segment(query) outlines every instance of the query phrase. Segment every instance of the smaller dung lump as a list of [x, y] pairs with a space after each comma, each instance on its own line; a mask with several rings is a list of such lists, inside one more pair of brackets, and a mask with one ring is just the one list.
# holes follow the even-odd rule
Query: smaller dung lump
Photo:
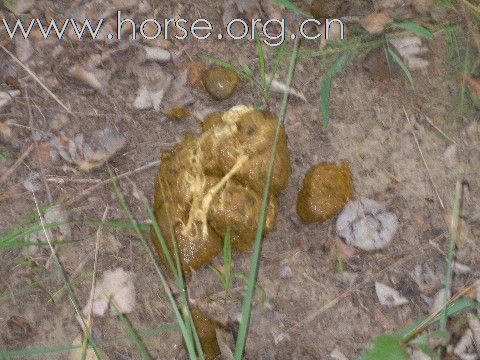
[[202, 81], [205, 88], [211, 97], [217, 100], [224, 100], [230, 98], [233, 94], [239, 82], [239, 78], [237, 74], [233, 71], [229, 69], [217, 66], [214, 66], [206, 71], [203, 77]]
[[310, 223], [328, 220], [340, 212], [348, 201], [353, 198], [353, 180], [351, 171], [348, 163], [344, 162], [340, 164], [324, 162], [316, 165], [309, 169], [303, 181], [302, 187], [299, 193], [297, 201], [297, 212], [300, 218], [306, 223]]

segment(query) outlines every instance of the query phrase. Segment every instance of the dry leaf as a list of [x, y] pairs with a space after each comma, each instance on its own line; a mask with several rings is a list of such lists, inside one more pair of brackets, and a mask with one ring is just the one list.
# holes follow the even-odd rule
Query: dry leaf
[[29, 191], [37, 191], [41, 188], [42, 184], [41, 183], [40, 174], [36, 172], [30, 172], [22, 183], [25, 189]]
[[12, 136], [12, 132], [11, 128], [8, 123], [4, 122], [0, 122], [0, 140], [2, 140], [6, 142], [8, 142], [11, 140]]
[[360, 20], [360, 24], [365, 30], [371, 34], [379, 34], [383, 32], [386, 25], [390, 24], [394, 21], [388, 15], [382, 12], [381, 12], [371, 14], [364, 18]]
[[14, 315], [9, 318], [6, 323], [9, 331], [9, 334], [12, 339], [25, 341], [37, 335], [38, 332], [35, 330], [33, 328], [27, 320], [23, 317]]
[[170, 88], [173, 77], [169, 74], [168, 75], [158, 63], [150, 63], [135, 69], [135, 71], [138, 77], [140, 86], [137, 92], [137, 96], [133, 105], [137, 110], [145, 110], [153, 108], [157, 111], [159, 111], [165, 95], [168, 89]]
[[[294, 89], [295, 88], [288, 88], [287, 85], [281, 82], [276, 79], [273, 79], [271, 83], [271, 92], [284, 95], [283, 94], [288, 92], [290, 96], [291, 95], [302, 100], [302, 101], [307, 102], [305, 95], [299, 91]], [[267, 75], [267, 81], [270, 81], [271, 78], [270, 75]]]
[[74, 65], [69, 71], [70, 75], [86, 84], [87, 85], [96, 90], [100, 90], [104, 88], [105, 84], [108, 79], [106, 73], [98, 69], [91, 66], [85, 67], [78, 65]]
[[186, 71], [187, 69], [187, 81], [189, 85], [193, 87], [200, 86], [203, 74], [206, 68], [205, 64], [203, 62], [194, 60], [189, 62], [185, 65]]
[[379, 282], [375, 282], [375, 286], [376, 294], [378, 298], [381, 305], [390, 307], [394, 307], [403, 305], [408, 303], [408, 299], [400, 295], [398, 291], [386, 285]]
[[409, 69], [413, 70], [419, 70], [424, 69], [430, 65], [428, 61], [421, 57], [428, 52], [428, 48], [422, 44], [422, 40], [416, 36], [411, 36], [409, 37], [399, 38], [390, 40], [390, 42], [399, 54]]
[[126, 139], [123, 135], [108, 128], [101, 131], [89, 144], [85, 143], [83, 134], [76, 135], [73, 140], [69, 139], [64, 136], [55, 138], [51, 142], [52, 148], [55, 148], [58, 153], [62, 158], [70, 163], [77, 165], [80, 171], [86, 172], [101, 166], [126, 145]]
[[367, 251], [371, 251], [384, 248], [389, 245], [398, 226], [398, 221], [397, 217], [394, 213], [386, 211], [384, 205], [373, 200], [362, 197], [354, 201], [348, 203], [338, 217], [336, 224], [337, 234], [345, 240], [347, 244], [354, 246]]
[[[120, 313], [129, 313], [133, 311], [135, 304], [135, 290], [132, 273], [125, 271], [121, 268], [118, 268], [114, 270], [108, 270], [104, 272], [101, 279], [97, 283], [95, 287], [92, 308], [93, 315], [104, 316], [111, 300], [113, 300], [116, 307]], [[90, 302], [84, 307], [83, 311], [84, 315], [88, 315], [90, 308]]]
[[453, 351], [455, 355], [456, 355], [461, 359], [478, 359], [475, 349], [473, 341], [474, 340], [472, 330], [468, 328], [458, 342]]
[[45, 164], [49, 164], [51, 159], [50, 144], [42, 142], [38, 144], [39, 156], [40, 163]]

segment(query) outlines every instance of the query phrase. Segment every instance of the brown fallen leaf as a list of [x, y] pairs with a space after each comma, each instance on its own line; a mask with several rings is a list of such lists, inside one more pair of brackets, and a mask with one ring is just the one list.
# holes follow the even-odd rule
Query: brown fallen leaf
[[42, 164], [46, 164], [50, 163], [51, 157], [51, 151], [50, 144], [42, 142], [38, 144], [39, 155], [39, 159]]
[[88, 143], [85, 142], [83, 134], [78, 134], [72, 139], [62, 136], [53, 139], [50, 144], [63, 159], [70, 163], [77, 165], [80, 171], [87, 172], [101, 166], [120, 150], [126, 144], [126, 139], [123, 135], [107, 127], [98, 134]]
[[190, 86], [194, 87], [198, 87], [202, 86], [202, 78], [203, 74], [206, 69], [206, 67], [204, 63], [200, 61], [195, 60], [191, 60], [193, 61], [189, 61], [185, 66], [186, 71], [187, 69], [187, 81]]
[[5, 122], [0, 122], [0, 140], [2, 140], [6, 142], [8, 142], [11, 140], [12, 136], [12, 131], [9, 125]]
[[27, 340], [37, 335], [37, 332], [24, 317], [13, 315], [7, 321], [7, 327], [9, 331], [9, 335], [14, 339], [19, 340]]
[[379, 34], [383, 32], [386, 25], [393, 23], [393, 19], [386, 14], [382, 12], [373, 13], [360, 20], [360, 24], [365, 30], [371, 34]]

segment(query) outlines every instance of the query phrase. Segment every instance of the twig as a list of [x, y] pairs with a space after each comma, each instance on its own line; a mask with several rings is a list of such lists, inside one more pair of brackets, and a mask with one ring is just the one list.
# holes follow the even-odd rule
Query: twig
[[65, 202], [65, 206], [70, 206], [89, 194], [98, 189], [110, 183], [115, 180], [119, 180], [124, 178], [141, 172], [157, 166], [162, 162], [159, 160], [158, 161], [154, 161], [140, 167], [134, 170], [128, 171], [115, 177], [111, 177], [96, 184], [88, 188], [81, 192], [76, 196], [70, 199]]
[[38, 162], [38, 165], [40, 169], [40, 176], [46, 190], [48, 200], [51, 205], [53, 202], [53, 200], [49, 186], [46, 180], [44, 168], [42, 164], [38, 143], [35, 137], [33, 127], [33, 115], [27, 88], [25, 88], [25, 94], [27, 105], [29, 119], [29, 123], [31, 130], [32, 135], [32, 139], [36, 153]]
[[101, 180], [99, 179], [78, 179], [61, 177], [52, 175], [52, 176], [47, 175], [47, 179], [46, 177], [47, 182], [49, 182], [59, 184], [71, 183], [90, 184], [97, 184], [101, 182]]
[[[93, 323], [93, 304], [95, 293], [96, 276], [99, 245], [101, 236], [102, 228], [100, 225], [96, 233], [96, 240], [94, 256], [94, 261], [91, 287], [89, 301], [88, 314], [86, 322], [86, 328], [84, 332], [84, 337], [82, 351], [82, 358], [84, 357], [87, 350], [88, 342], [87, 340], [89, 336], [92, 336], [92, 331], [91, 331]], [[107, 206], [102, 217], [102, 222], [105, 222], [110, 207]]]
[[24, 64], [12, 53], [2, 45], [0, 43], [0, 48], [8, 55], [12, 58], [12, 60], [25, 70], [29, 76], [30, 75], [58, 104], [70, 114], [73, 115], [70, 109], [51, 91], [38, 77], [28, 66]]
[[447, 135], [446, 133], [433, 123], [429, 117], [425, 115], [425, 117], [426, 121], [446, 139], [454, 144], [458, 146], [457, 142]]
[[410, 126], [410, 130], [413, 136], [418, 150], [421, 156], [424, 165], [426, 169], [431, 183], [434, 191], [439, 201], [442, 210], [446, 210], [443, 202], [440, 196], [436, 186], [433, 180], [432, 174], [421, 149], [419, 141], [414, 131], [413, 126], [409, 117], [404, 107], [403, 106], [403, 110], [407, 120]]
[[4, 183], [8, 178], [18, 167], [29, 155], [35, 146], [31, 143], [26, 150], [24, 152], [17, 160], [0, 178], [0, 184]]

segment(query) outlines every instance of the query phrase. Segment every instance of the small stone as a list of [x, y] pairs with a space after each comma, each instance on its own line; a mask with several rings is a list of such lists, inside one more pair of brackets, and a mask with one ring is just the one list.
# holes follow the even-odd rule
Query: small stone
[[164, 63], [170, 61], [171, 59], [171, 55], [169, 51], [161, 48], [159, 47], [155, 47], [143, 46], [143, 48], [145, 55], [145, 59], [151, 61], [155, 61], [160, 63]]
[[408, 303], [408, 299], [400, 295], [398, 291], [382, 283], [376, 282], [375, 284], [375, 288], [377, 296], [381, 305], [390, 307], [394, 307], [403, 305]]
[[233, 94], [239, 82], [239, 78], [237, 74], [232, 70], [217, 66], [214, 66], [205, 72], [203, 79], [203, 83], [205, 88], [212, 98], [219, 100], [224, 100], [230, 98]]
[[363, 250], [369, 251], [381, 249], [385, 248], [391, 241], [395, 233], [398, 226], [398, 221], [397, 216], [393, 213], [386, 211], [384, 205], [373, 200], [365, 198], [361, 198], [357, 200], [350, 202], [344, 209], [337, 219], [336, 228], [337, 234], [345, 240], [347, 244], [358, 247]]
[[351, 172], [348, 163], [343, 163], [339, 164], [333, 163], [321, 163], [309, 169], [303, 181], [302, 187], [299, 193], [297, 203], [297, 212], [299, 216], [304, 222], [309, 223], [327, 220], [340, 212], [347, 202], [353, 198], [353, 181]]
[[293, 271], [289, 265], [282, 267], [280, 271], [280, 278], [283, 279], [289, 279], [293, 277]]
[[0, 109], [10, 104], [14, 98], [20, 95], [22, 93], [18, 90], [11, 90], [7, 91], [0, 91]]

